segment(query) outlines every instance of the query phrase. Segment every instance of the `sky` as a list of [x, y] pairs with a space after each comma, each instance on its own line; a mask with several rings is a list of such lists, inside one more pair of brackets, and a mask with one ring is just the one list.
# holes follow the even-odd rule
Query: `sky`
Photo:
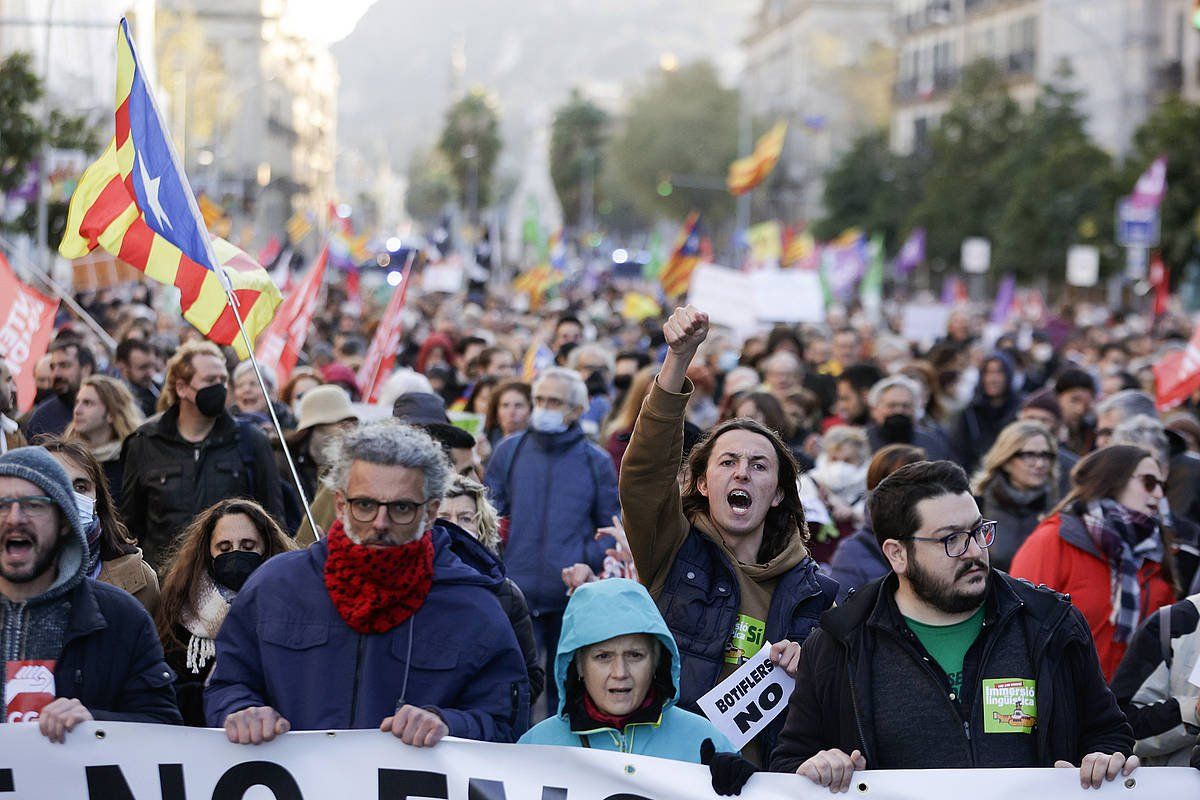
[[338, 0], [334, 2], [327, 0], [289, 0], [288, 4], [289, 14], [293, 19], [300, 33], [316, 41], [330, 44], [343, 38], [351, 32], [358, 21], [375, 0]]

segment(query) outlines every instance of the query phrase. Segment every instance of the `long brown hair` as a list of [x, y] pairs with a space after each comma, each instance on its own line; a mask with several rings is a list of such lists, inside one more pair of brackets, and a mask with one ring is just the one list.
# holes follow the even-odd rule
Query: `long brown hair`
[[[110, 419], [110, 425], [115, 435], [115, 439], [122, 442], [144, 422], [144, 417], [128, 388], [121, 382], [114, 378], [104, 375], [91, 375], [82, 380], [81, 387], [89, 386], [96, 392]], [[66, 437], [75, 437], [75, 426], [72, 418], [64, 433]]]
[[211, 541], [217, 523], [226, 516], [241, 514], [250, 519], [264, 543], [263, 562], [281, 553], [299, 548], [259, 503], [244, 499], [225, 499], [199, 513], [182, 532], [165, 562], [168, 566], [161, 583], [160, 602], [154, 619], [161, 642], [165, 650], [184, 646], [176, 634], [176, 627], [181, 624], [183, 607], [192, 603], [192, 594], [206, 572], [211, 574], [212, 558], [210, 551]]
[[748, 418], [736, 418], [720, 423], [709, 430], [693, 448], [688, 456], [686, 481], [681, 496], [683, 513], [689, 518], [698, 514], [709, 515], [708, 499], [699, 491], [698, 482], [705, 477], [709, 459], [715, 447], [716, 440], [725, 433], [735, 430], [744, 430], [765, 437], [774, 449], [778, 461], [777, 488], [783, 495], [783, 502], [767, 511], [764, 527], [763, 537], [758, 556], [759, 563], [765, 563], [783, 551], [794, 534], [799, 536], [802, 542], [807, 543], [809, 535], [799, 494], [797, 481], [799, 470], [794, 456], [779, 434], [756, 421]]
[[498, 413], [501, 400], [506, 393], [514, 391], [522, 395], [532, 410], [532, 389], [529, 383], [518, 380], [508, 380], [498, 385], [493, 391], [490, 397], [483, 430], [488, 433], [499, 427]]
[[135, 542], [117, 510], [107, 483], [107, 479], [101, 466], [84, 443], [77, 439], [67, 439], [60, 436], [44, 435], [37, 437], [35, 444], [71, 462], [88, 474], [95, 488], [96, 494], [95, 512], [101, 526], [100, 553], [101, 561], [110, 561], [122, 556], [139, 552]]
[[[1108, 498], [1115, 499], [1135, 474], [1140, 463], [1146, 459], [1157, 461], [1151, 452], [1139, 446], [1116, 444], [1096, 450], [1081, 460], [1071, 471], [1072, 489], [1062, 501], [1052, 509], [1049, 515], [1062, 512], [1079, 515], [1083, 512], [1082, 506], [1088, 502]], [[1165, 525], [1160, 527], [1163, 547], [1161, 567], [1163, 579], [1179, 594], [1173, 555], [1174, 538], [1172, 530]]]

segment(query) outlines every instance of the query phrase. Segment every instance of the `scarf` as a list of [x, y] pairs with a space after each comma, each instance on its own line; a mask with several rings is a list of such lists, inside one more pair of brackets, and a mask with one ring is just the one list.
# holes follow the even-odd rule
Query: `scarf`
[[119, 460], [121, 453], [123, 441], [118, 439], [101, 445], [89, 448], [93, 456], [98, 462], [102, 463]]
[[206, 571], [193, 591], [190, 603], [184, 606], [181, 613], [181, 624], [191, 635], [186, 648], [186, 667], [194, 674], [199, 674], [215, 656], [215, 638], [229, 610], [233, 593], [217, 585]]
[[427, 532], [419, 539], [402, 545], [383, 547], [357, 545], [349, 539], [340, 520], [335, 520], [327, 535], [328, 555], [324, 570], [324, 584], [339, 614], [349, 627], [361, 634], [383, 633], [396, 627], [412, 616], [423, 604], [433, 582], [434, 548], [431, 535]]
[[1115, 625], [1113, 640], [1118, 643], [1128, 643], [1138, 623], [1141, 607], [1139, 572], [1145, 560], [1162, 562], [1163, 548], [1158, 522], [1149, 516], [1128, 508], [1109, 498], [1086, 503], [1081, 516], [1088, 533], [1094, 543], [1109, 562], [1111, 573], [1111, 602], [1112, 610], [1109, 621]]
[[589, 695], [584, 690], [583, 695], [584, 711], [588, 718], [601, 726], [614, 728], [622, 732], [626, 725], [636, 717], [654, 705], [657, 700], [655, 687], [651, 686], [642, 702], [638, 708], [626, 715], [620, 716], [611, 715], [603, 711], [596, 706]]
[[1002, 505], [1029, 512], [1045, 511], [1051, 504], [1053, 487], [1050, 481], [1045, 485], [1031, 489], [1020, 489], [1014, 486], [1004, 471], [997, 471], [993, 479], [988, 485], [997, 501]]

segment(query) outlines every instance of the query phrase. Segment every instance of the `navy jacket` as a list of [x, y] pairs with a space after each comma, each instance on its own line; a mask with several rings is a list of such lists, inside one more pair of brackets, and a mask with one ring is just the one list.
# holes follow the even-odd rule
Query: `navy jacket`
[[451, 550], [449, 534], [440, 526], [432, 530], [435, 548], [433, 585], [422, 606], [411, 618], [384, 634], [358, 634], [342, 620], [323, 584], [327, 545], [323, 540], [304, 550], [273, 557], [256, 570], [238, 594], [216, 640], [217, 658], [203, 699], [209, 726], [222, 726], [228, 714], [253, 706], [271, 706], [299, 730], [375, 728], [403, 704], [429, 708], [442, 717], [453, 736], [499, 742], [514, 742], [528, 726], [529, 687], [524, 661], [512, 628], [493, 592], [497, 579], [467, 567]]
[[62, 652], [55, 666], [55, 686], [58, 697], [79, 699], [96, 720], [178, 724], [182, 722], [173, 691], [174, 674], [168, 667], [152, 621], [143, 606], [129, 594], [117, 588], [84, 578], [69, 595], [70, 613]]
[[567, 598], [561, 570], [576, 563], [586, 563], [599, 574], [606, 549], [615, 545], [610, 537], [597, 542], [594, 537], [598, 528], [611, 525], [612, 517], [620, 513], [617, 477], [609, 454], [588, 440], [577, 423], [562, 433], [550, 434], [528, 431], [512, 435], [498, 445], [489, 461], [485, 482], [499, 514], [510, 519], [510, 535], [503, 555], [507, 572], [523, 591], [534, 614], [561, 612], [566, 606]]
[[[740, 606], [740, 590], [734, 568], [715, 544], [694, 527], [678, 551], [657, 604], [677, 642], [681, 663], [679, 706], [689, 710], [699, 710], [695, 702], [719, 682], [729, 635], [734, 629]], [[837, 589], [837, 583], [819, 572], [815, 560], [808, 556], [780, 578], [773, 592], [765, 629], [766, 640], [774, 643], [785, 639], [802, 644], [819, 623], [822, 613], [833, 605]], [[764, 731], [764, 754], [771, 751], [783, 723], [782, 715]]]
[[74, 396], [68, 404], [61, 396], [55, 394], [44, 401], [33, 409], [25, 428], [28, 439], [32, 441], [34, 437], [43, 434], [61, 435], [72, 421]]
[[829, 564], [829, 574], [839, 585], [837, 600], [839, 604], [844, 601], [848, 594], [891, 572], [891, 567], [881, 549], [868, 519], [862, 528], [843, 540], [839, 543]]

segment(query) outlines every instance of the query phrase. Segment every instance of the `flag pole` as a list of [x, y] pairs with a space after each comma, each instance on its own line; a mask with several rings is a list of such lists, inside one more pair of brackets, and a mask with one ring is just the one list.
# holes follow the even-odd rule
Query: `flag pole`
[[[314, 536], [317, 540], [322, 539], [320, 529], [314, 519], [309, 502], [300, 479], [296, 465], [288, 447], [281, 424], [277, 416], [264, 378], [254, 352], [254, 344], [245, 328], [240, 314], [238, 301], [231, 284], [227, 284], [228, 278], [224, 275], [227, 301], [237, 323], [242, 338], [246, 345], [249, 359], [266, 402], [266, 406], [290, 471], [290, 475], [299, 495], [306, 517], [313, 531]], [[223, 267], [219, 267], [219, 271], [223, 276]]]

